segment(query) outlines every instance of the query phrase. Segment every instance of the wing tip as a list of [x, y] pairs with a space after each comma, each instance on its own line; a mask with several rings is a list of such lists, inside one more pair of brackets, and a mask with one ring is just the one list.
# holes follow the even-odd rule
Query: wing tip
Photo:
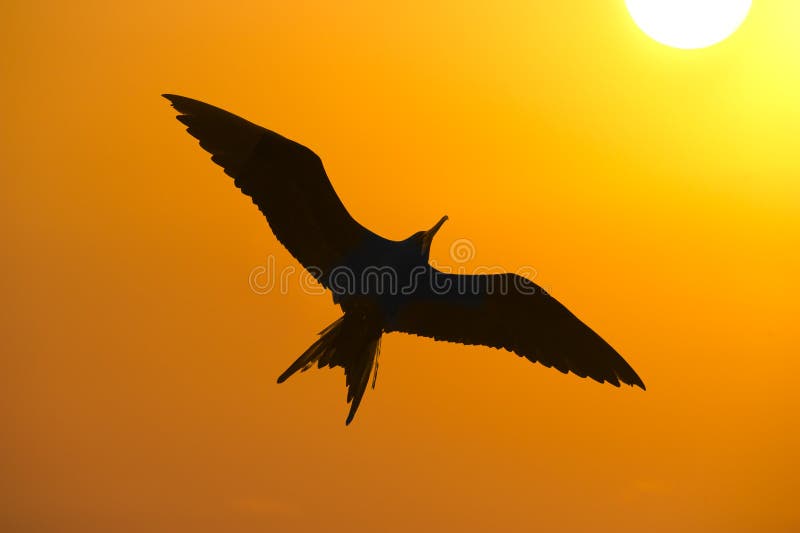
[[169, 93], [162, 93], [161, 96], [169, 101], [173, 107], [175, 106], [175, 102], [181, 98], [179, 95], [177, 95]]
[[162, 93], [161, 96], [169, 101], [172, 107], [179, 111], [181, 113], [187, 114], [186, 108], [191, 106], [194, 103], [203, 103], [188, 97], [183, 96], [170, 93]]
[[634, 372], [632, 377], [630, 377], [627, 379], [620, 378], [621, 381], [632, 387], [638, 387], [644, 391], [647, 390], [645, 385], [642, 379]]
[[639, 375], [629, 366], [630, 370], [630, 374], [627, 379], [623, 380], [632, 387], [638, 387], [645, 391], [647, 390], [645, 385], [643, 381]]
[[570, 372], [580, 377], [585, 377], [593, 380], [598, 383], [603, 384], [607, 383], [615, 387], [620, 388], [623, 383], [631, 387], [638, 387], [644, 391], [647, 390], [643, 381], [631, 368], [631, 372], [625, 375], [615, 372], [613, 376], [599, 376], [590, 374], [583, 376], [571, 369]]

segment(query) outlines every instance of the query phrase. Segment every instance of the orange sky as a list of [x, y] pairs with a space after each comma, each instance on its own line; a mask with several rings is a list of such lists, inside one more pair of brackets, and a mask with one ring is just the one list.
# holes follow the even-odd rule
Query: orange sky
[[[784, 532], [800, 530], [797, 411], [800, 196], [800, 64], [799, 3], [793, 0], [755, 1], [749, 19], [731, 39], [708, 49], [682, 52], [650, 41], [630, 21], [622, 1], [469, 3], [446, 1], [379, 5], [373, 2], [194, 2], [192, 6], [143, 0], [132, 4], [16, 2], [4, 7], [0, 25], [0, 107], [0, 184], [3, 314], [0, 324], [0, 530], [17, 532], [156, 531], [446, 531]], [[247, 275], [272, 253], [279, 267], [298, 266], [269, 232], [260, 214], [175, 121], [162, 92], [183, 94], [219, 105], [308, 145], [320, 154], [339, 194], [359, 221], [388, 237], [399, 239], [450, 215], [431, 252], [440, 265], [458, 266], [447, 253], [452, 242], [469, 237], [478, 252], [472, 266], [534, 267], [541, 283], [618, 348], [648, 384], [648, 392], [604, 386], [536, 366], [507, 353], [393, 334], [384, 338], [378, 387], [369, 391], [354, 424], [347, 428], [344, 379], [340, 370], [309, 372], [278, 386], [275, 379], [339, 313], [328, 298], [305, 294], [294, 284], [287, 294], [253, 294]]]

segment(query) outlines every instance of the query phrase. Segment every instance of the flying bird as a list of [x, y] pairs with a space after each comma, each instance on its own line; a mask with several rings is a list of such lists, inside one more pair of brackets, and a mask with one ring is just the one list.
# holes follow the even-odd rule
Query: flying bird
[[547, 292], [526, 278], [511, 273], [470, 275], [452, 274], [437, 270], [429, 264], [431, 242], [448, 217], [444, 216], [432, 227], [397, 242], [378, 235], [354, 220], [336, 193], [318, 156], [309, 148], [212, 105], [179, 95], [163, 94], [180, 114], [176, 118], [234, 181], [262, 212], [275, 236], [317, 281], [332, 292], [334, 301], [345, 313], [321, 332], [319, 337], [278, 379], [279, 383], [314, 366], [343, 367], [346, 378], [348, 410], [346, 425], [352, 421], [370, 382], [375, 387], [381, 338], [384, 333], [401, 332], [467, 345], [481, 345], [510, 351], [533, 362], [619, 387], [622, 383], [646, 389], [638, 374], [612, 347]]

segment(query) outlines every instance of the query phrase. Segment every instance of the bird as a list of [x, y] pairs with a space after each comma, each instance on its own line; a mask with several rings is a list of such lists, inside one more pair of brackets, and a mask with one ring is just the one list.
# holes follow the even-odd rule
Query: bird
[[173, 94], [162, 94], [178, 113], [177, 118], [244, 194], [248, 196], [265, 217], [275, 237], [318, 282], [332, 293], [334, 303], [342, 309], [343, 315], [319, 333], [319, 338], [278, 377], [278, 384], [312, 367], [343, 367], [349, 407], [345, 425], [352, 423], [369, 383], [375, 388], [382, 335], [398, 332], [466, 345], [480, 345], [508, 351], [544, 366], [619, 387], [621, 383], [645, 389], [644, 381], [614, 348], [546, 291], [525, 277], [511, 273], [474, 274], [448, 273], [437, 269], [428, 262], [433, 238], [448, 219], [444, 216], [428, 230], [418, 231], [403, 240], [392, 240], [374, 233], [353, 218], [335, 191], [319, 156], [307, 147], [227, 111], [195, 99]]

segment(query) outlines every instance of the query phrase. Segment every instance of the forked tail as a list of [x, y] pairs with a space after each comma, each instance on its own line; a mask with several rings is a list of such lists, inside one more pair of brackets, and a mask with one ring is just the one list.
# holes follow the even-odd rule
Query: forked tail
[[277, 380], [280, 384], [298, 371], [304, 372], [316, 364], [318, 368], [340, 366], [344, 368], [348, 390], [347, 401], [351, 406], [346, 422], [348, 426], [353, 419], [372, 375], [372, 387], [374, 388], [377, 376], [381, 331], [380, 325], [368, 317], [353, 315], [347, 313], [320, 332], [320, 338], [305, 351]]

